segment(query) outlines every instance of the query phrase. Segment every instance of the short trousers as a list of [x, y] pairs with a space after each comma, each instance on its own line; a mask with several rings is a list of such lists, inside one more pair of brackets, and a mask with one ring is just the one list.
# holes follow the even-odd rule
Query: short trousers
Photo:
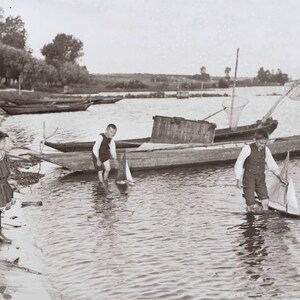
[[243, 187], [244, 197], [247, 205], [252, 205], [256, 203], [255, 200], [255, 192], [257, 195], [259, 200], [269, 199], [268, 194], [265, 178], [265, 174], [253, 174], [247, 171], [244, 172], [243, 181]]
[[[97, 171], [102, 171], [100, 170], [104, 171], [105, 169], [104, 165], [103, 164], [99, 167], [97, 164], [97, 159], [95, 155], [93, 154], [95, 153], [92, 153], [92, 157], [94, 166]], [[104, 156], [100, 156], [100, 160], [102, 164], [103, 163], [109, 160], [110, 159], [110, 155], [102, 155]]]

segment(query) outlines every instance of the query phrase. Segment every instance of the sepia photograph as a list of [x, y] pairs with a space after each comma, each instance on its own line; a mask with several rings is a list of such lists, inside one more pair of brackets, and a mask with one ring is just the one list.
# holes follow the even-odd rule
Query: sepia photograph
[[214, 0], [0, 0], [0, 300], [243, 300], [249, 299], [300, 300], [300, 230], [300, 146], [300, 0]]

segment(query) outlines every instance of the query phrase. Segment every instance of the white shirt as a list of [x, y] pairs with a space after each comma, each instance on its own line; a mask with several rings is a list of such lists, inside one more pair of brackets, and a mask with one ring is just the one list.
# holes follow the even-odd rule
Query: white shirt
[[[244, 163], [247, 157], [251, 155], [251, 150], [250, 145], [248, 145], [244, 147], [239, 155], [234, 167], [234, 171], [236, 179], [241, 179], [244, 169]], [[267, 165], [267, 166], [275, 175], [279, 175], [280, 171], [278, 166], [273, 157], [269, 148], [265, 147], [266, 154], [265, 161]], [[264, 152], [264, 149], [260, 150]]]
[[[99, 159], [99, 150], [103, 140], [103, 138], [101, 134], [100, 135], [99, 134], [95, 140], [95, 143], [93, 147], [93, 152], [97, 159], [98, 157]], [[110, 143], [109, 144], [111, 156], [115, 161], [117, 157], [116, 152], [116, 147], [115, 142], [112, 138]]]

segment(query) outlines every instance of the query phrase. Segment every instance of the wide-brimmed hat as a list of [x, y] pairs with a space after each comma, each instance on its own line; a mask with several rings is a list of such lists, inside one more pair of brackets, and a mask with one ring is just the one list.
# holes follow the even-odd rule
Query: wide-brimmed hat
[[4, 132], [0, 131], [0, 138], [6, 137], [10, 137]]

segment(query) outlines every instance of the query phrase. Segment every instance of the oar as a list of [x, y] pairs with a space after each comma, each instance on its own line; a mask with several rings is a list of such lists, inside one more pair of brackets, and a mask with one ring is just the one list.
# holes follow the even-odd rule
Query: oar
[[216, 112], [210, 115], [203, 119], [201, 120], [204, 121], [219, 113], [225, 110], [225, 108], [221, 108], [223, 109], [219, 110]]

